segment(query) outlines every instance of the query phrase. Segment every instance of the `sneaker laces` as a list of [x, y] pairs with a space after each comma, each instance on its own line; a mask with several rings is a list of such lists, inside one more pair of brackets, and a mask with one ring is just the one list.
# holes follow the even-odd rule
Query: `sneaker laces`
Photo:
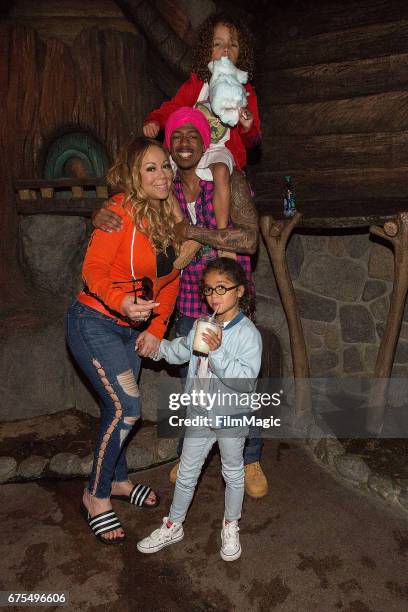
[[153, 539], [159, 539], [170, 531], [175, 524], [173, 523], [172, 527], [168, 528], [167, 525], [167, 517], [163, 519], [163, 522], [161, 526], [152, 532], [151, 537]]
[[228, 540], [232, 540], [236, 538], [238, 531], [239, 533], [239, 528], [237, 522], [228, 522], [230, 523], [225, 523], [224, 527], [224, 531], [225, 539]]

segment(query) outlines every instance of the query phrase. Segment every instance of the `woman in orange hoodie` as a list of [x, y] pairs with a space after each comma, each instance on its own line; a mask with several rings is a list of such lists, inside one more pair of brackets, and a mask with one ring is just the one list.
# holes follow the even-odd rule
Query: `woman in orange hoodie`
[[91, 475], [83, 496], [81, 510], [96, 537], [104, 544], [120, 544], [125, 538], [125, 534], [111, 504], [111, 497], [140, 506], [157, 507], [160, 498], [147, 486], [129, 482], [125, 454], [125, 440], [140, 416], [140, 400], [137, 382], [141, 359], [156, 352], [164, 334], [177, 297], [180, 273], [172, 267], [175, 256], [174, 208], [171, 190], [173, 175], [167, 152], [158, 142], [144, 137], [134, 139], [120, 151], [117, 161], [109, 171], [108, 179], [113, 188], [119, 192], [113, 199], [112, 210], [123, 219], [122, 230], [110, 233], [95, 229], [91, 238], [83, 265], [84, 287], [66, 314], [66, 333], [68, 345], [75, 360], [92, 385], [100, 400], [101, 420]]

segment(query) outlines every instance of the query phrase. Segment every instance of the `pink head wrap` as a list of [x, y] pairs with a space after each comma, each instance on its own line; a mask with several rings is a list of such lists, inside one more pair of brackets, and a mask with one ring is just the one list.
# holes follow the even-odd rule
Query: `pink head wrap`
[[197, 129], [201, 136], [204, 144], [204, 149], [207, 149], [211, 141], [211, 133], [210, 126], [207, 119], [203, 113], [195, 108], [187, 107], [182, 107], [172, 113], [167, 120], [165, 127], [165, 145], [170, 151], [172, 133], [178, 128], [188, 123], [192, 124]]

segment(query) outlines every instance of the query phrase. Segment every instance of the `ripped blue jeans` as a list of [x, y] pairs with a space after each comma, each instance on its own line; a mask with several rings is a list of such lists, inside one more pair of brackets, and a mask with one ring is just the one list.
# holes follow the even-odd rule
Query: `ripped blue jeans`
[[135, 350], [135, 345], [139, 332], [132, 328], [117, 324], [115, 319], [110, 318], [75, 300], [66, 314], [66, 340], [72, 355], [82, 371], [91, 384], [100, 401], [101, 418], [99, 431], [94, 453], [93, 467], [88, 484], [88, 492], [99, 498], [110, 498], [112, 481], [121, 482], [128, 480], [125, 441], [129, 433], [140, 416], [140, 400], [137, 382], [141, 360]]

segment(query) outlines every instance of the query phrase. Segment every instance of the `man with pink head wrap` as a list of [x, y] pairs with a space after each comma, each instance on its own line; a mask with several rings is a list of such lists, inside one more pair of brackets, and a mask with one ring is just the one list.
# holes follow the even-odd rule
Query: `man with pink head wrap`
[[211, 133], [210, 126], [207, 119], [202, 112], [194, 108], [188, 107], [181, 107], [181, 108], [172, 113], [168, 119], [165, 126], [165, 144], [170, 152], [171, 146], [171, 136], [176, 129], [185, 125], [190, 124], [196, 128], [202, 138], [204, 150], [207, 150], [211, 142]]
[[[235, 165], [233, 156], [225, 145], [226, 133], [219, 139], [212, 137], [218, 135], [219, 127], [209, 123], [206, 114], [205, 106], [200, 105], [200, 109], [184, 106], [173, 112], [168, 118], [165, 125], [165, 143], [168, 149], [171, 150], [171, 140], [173, 135], [180, 127], [188, 125], [196, 129], [201, 137], [203, 148], [202, 155], [196, 166], [195, 171], [200, 179], [214, 182], [213, 202], [218, 229], [225, 229], [228, 225], [230, 214], [230, 177]], [[200, 246], [193, 241], [189, 241], [183, 245], [182, 250], [174, 265], [178, 268], [184, 268], [199, 250]], [[227, 251], [221, 251], [218, 255], [236, 258], [235, 252]], [[177, 162], [173, 159], [173, 169], [176, 169]]]
[[[202, 112], [194, 108], [188, 107], [182, 107], [170, 115], [165, 126], [165, 144], [169, 151], [175, 150], [175, 154], [179, 154], [179, 159], [175, 160], [171, 157], [172, 165], [175, 172], [180, 165], [185, 167], [185, 161], [189, 160], [193, 162], [195, 167], [195, 172], [199, 178], [204, 178], [198, 170], [201, 161], [204, 153], [210, 145], [211, 141], [211, 133], [208, 121]], [[182, 245], [179, 255], [174, 263], [174, 267], [182, 269], [186, 267], [201, 248], [201, 244], [194, 240], [187, 240]], [[195, 140], [199, 145], [195, 132], [198, 132], [201, 138], [201, 146], [192, 151], [191, 147], [191, 141]], [[176, 214], [178, 221], [182, 221], [184, 216], [180, 208]], [[200, 160], [196, 155], [192, 155], [194, 151], [200, 152]], [[185, 141], [180, 149], [179, 145], [182, 139]], [[190, 141], [190, 145], [188, 144], [187, 139]], [[172, 150], [172, 140], [174, 145]]]

